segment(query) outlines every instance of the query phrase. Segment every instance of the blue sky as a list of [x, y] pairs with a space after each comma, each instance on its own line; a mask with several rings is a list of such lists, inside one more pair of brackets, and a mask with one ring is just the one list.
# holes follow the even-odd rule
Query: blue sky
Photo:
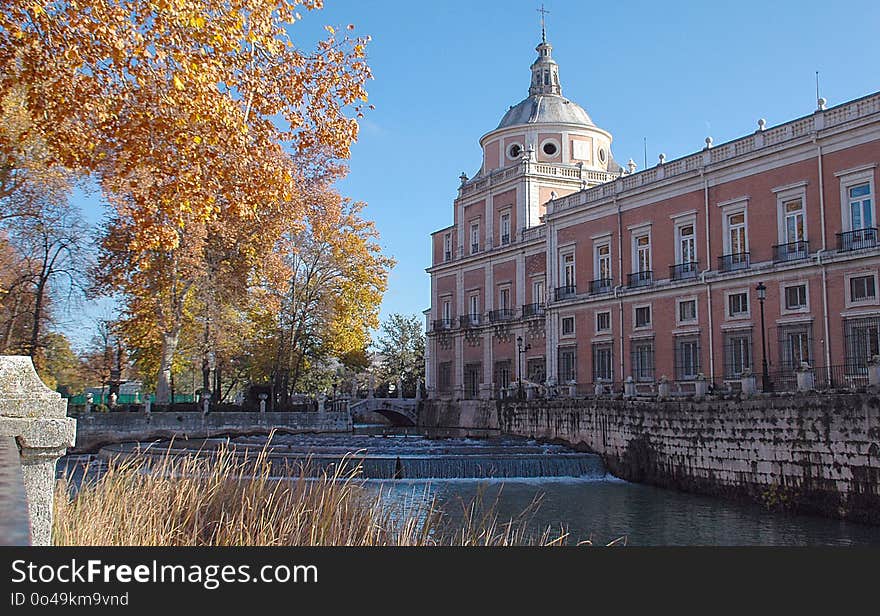
[[[754, 131], [761, 117], [771, 126], [812, 112], [815, 108], [815, 71], [820, 71], [821, 92], [830, 106], [880, 90], [880, 1], [852, 0], [844, 4], [796, 1], [719, 3], [674, 1], [598, 3], [569, 0], [546, 0], [548, 40], [553, 44], [564, 95], [584, 107], [597, 125], [613, 133], [613, 156], [623, 164], [631, 157], [643, 168], [645, 138], [649, 167], [663, 151], [669, 160], [700, 149], [709, 134], [717, 144]], [[368, 51], [374, 79], [367, 85], [371, 103], [376, 107], [363, 121], [359, 140], [353, 149], [349, 176], [338, 185], [343, 194], [368, 203], [365, 215], [376, 222], [385, 252], [397, 260], [382, 307], [382, 318], [392, 313], [419, 313], [429, 305], [429, 234], [452, 223], [452, 204], [462, 170], [470, 176], [480, 167], [479, 137], [495, 127], [506, 110], [527, 95], [531, 64], [540, 35], [538, 2], [528, 0], [405, 2], [401, 0], [326, 0], [325, 10], [307, 13], [291, 34], [304, 47], [322, 35], [324, 25], [356, 24], [355, 34], [372, 36]], [[87, 341], [88, 315], [106, 311], [106, 306], [89, 305], [67, 324], [77, 344]], [[99, 196], [76, 194], [92, 221], [102, 216]]]

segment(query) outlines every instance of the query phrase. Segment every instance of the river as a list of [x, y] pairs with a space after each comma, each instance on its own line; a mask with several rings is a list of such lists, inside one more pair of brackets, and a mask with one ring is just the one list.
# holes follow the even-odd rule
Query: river
[[[880, 545], [880, 528], [818, 517], [769, 512], [757, 505], [740, 503], [625, 482], [607, 474], [598, 456], [573, 452], [563, 447], [510, 438], [486, 440], [455, 439], [431, 440], [418, 435], [384, 434], [381, 428], [360, 427], [355, 435], [278, 435], [271, 441], [272, 454], [287, 463], [308, 457], [314, 466], [331, 465], [355, 452], [363, 468], [367, 487], [384, 492], [393, 503], [434, 501], [454, 521], [462, 517], [463, 506], [479, 496], [483, 503], [492, 504], [500, 522], [519, 516], [538, 498], [538, 505], [529, 518], [529, 528], [537, 535], [549, 526], [553, 537], [567, 531], [569, 544], [585, 540], [601, 546], [615, 541], [636, 546], [719, 546]], [[240, 437], [232, 440], [237, 449], [262, 449], [267, 443], [265, 437]], [[224, 438], [186, 443], [187, 449], [223, 444]], [[168, 444], [156, 444], [160, 450]]]

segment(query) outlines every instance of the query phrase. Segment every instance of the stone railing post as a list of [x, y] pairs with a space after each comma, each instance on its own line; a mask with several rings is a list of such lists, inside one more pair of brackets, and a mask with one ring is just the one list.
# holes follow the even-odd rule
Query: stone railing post
[[869, 386], [876, 387], [880, 387], [880, 355], [873, 355], [867, 362]]
[[797, 386], [798, 392], [805, 392], [815, 389], [815, 375], [812, 367], [806, 362], [801, 362], [800, 366], [796, 370]]
[[670, 386], [667, 377], [663, 374], [658, 382], [657, 392], [658, 390], [658, 397], [661, 399], [665, 399], [669, 398], [670, 394]]
[[36, 373], [30, 357], [20, 356], [0, 356], [0, 437], [15, 437], [18, 446], [21, 469], [30, 520], [32, 545], [51, 545], [56, 461], [75, 443], [76, 421], [66, 416], [67, 401], [44, 385]]
[[697, 375], [697, 376], [694, 382], [695, 392], [695, 396], [699, 398], [705, 397], [708, 389], [708, 385], [705, 376], [701, 373]]
[[743, 373], [741, 377], [741, 385], [742, 393], [747, 396], [751, 396], [757, 394], [757, 388], [756, 379], [755, 375], [748, 373]]
[[634, 381], [632, 376], [628, 376], [624, 384], [624, 396], [628, 398], [636, 396], [636, 385]]

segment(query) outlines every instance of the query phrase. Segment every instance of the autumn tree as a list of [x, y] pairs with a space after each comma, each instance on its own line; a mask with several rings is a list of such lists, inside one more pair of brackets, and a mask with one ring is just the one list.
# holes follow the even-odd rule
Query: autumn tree
[[123, 294], [128, 335], [155, 355], [158, 402], [167, 401], [171, 370], [193, 287], [205, 274], [204, 243], [213, 222], [264, 224], [270, 233], [267, 244], [274, 246], [273, 223], [287, 221], [283, 228], [295, 227], [303, 177], [335, 171], [335, 160], [346, 158], [357, 131], [358, 103], [367, 100], [363, 85], [370, 74], [364, 60], [364, 39], [338, 38], [334, 30], [310, 52], [293, 43], [290, 33], [302, 10], [320, 8], [322, 1], [252, 0], [90, 0], [42, 5], [29, 0], [6, 2], [0, 14], [0, 98], [16, 86], [24, 89], [25, 107], [34, 129], [61, 165], [93, 174], [116, 212], [102, 248], [100, 288]]
[[425, 338], [423, 320], [419, 315], [392, 314], [382, 324], [381, 331], [375, 345], [381, 367], [380, 377], [386, 383], [395, 383], [400, 379], [405, 390], [414, 392], [420, 381], [424, 382], [425, 372], [424, 358], [425, 350]]
[[310, 370], [326, 371], [329, 359], [352, 358], [368, 344], [370, 330], [378, 325], [378, 312], [392, 260], [382, 256], [374, 225], [360, 217], [364, 204], [350, 201], [326, 186], [309, 204], [304, 228], [283, 234], [260, 272], [261, 284], [253, 290], [257, 303], [253, 315], [261, 333], [262, 364], [255, 366], [255, 377], [269, 379], [279, 403], [284, 403], [287, 396], [296, 391], [304, 375]]

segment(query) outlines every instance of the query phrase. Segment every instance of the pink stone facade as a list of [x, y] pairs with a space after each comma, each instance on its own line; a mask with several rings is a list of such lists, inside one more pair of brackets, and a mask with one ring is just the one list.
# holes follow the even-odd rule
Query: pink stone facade
[[[609, 134], [586, 124], [580, 128], [567, 125], [500, 127], [483, 138], [487, 166], [500, 157], [503, 166], [462, 182], [454, 207], [454, 226], [433, 234], [432, 295], [428, 319], [427, 384], [433, 396], [467, 398], [502, 396], [519, 380], [547, 385], [572, 385], [580, 392], [592, 393], [598, 385], [621, 392], [630, 378], [637, 388], [653, 391], [663, 379], [676, 391], [691, 391], [700, 380], [721, 387], [737, 386], [754, 373], [760, 389], [765, 360], [771, 387], [790, 390], [805, 362], [819, 378], [856, 382], [866, 378], [868, 361], [880, 352], [880, 240], [877, 229], [877, 190], [880, 185], [880, 94], [875, 94], [750, 134], [638, 172], [610, 168]], [[515, 142], [532, 151], [513, 163], [502, 150]], [[535, 151], [551, 141], [559, 147], [552, 155]], [[574, 158], [576, 140], [588, 144], [577, 149], [583, 159]], [[606, 144], [601, 168], [597, 144]]]

